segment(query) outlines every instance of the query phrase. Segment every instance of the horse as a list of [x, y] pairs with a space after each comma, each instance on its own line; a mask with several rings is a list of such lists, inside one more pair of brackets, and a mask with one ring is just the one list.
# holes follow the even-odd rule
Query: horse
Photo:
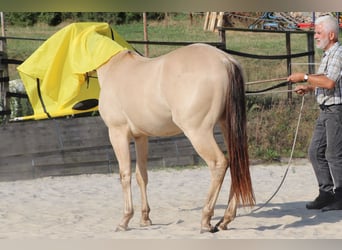
[[[128, 230], [128, 224], [134, 213], [132, 201], [131, 181], [132, 175], [129, 143], [134, 139], [136, 152], [136, 178], [141, 194], [141, 215], [140, 226], [148, 226], [152, 225], [147, 194], [148, 175], [147, 171], [148, 155], [148, 136], [171, 136], [183, 133], [187, 137], [198, 154], [208, 166], [211, 176], [209, 191], [202, 212], [200, 232], [214, 232], [227, 229], [227, 225], [236, 217], [237, 206], [241, 205], [253, 207], [255, 202], [249, 167], [246, 126], [246, 112], [244, 78], [241, 66], [232, 56], [213, 46], [200, 43], [181, 47], [161, 56], [153, 58], [147, 58], [134, 51], [126, 50], [115, 55], [97, 69], [98, 80], [100, 85], [99, 108], [99, 113], [108, 129], [109, 137], [118, 162], [124, 202], [124, 213], [116, 231], [123, 231]], [[227, 207], [222, 218], [215, 226], [211, 225], [211, 220], [219, 193], [228, 168], [230, 168], [231, 180], [230, 192]], [[226, 144], [228, 156], [224, 155], [214, 138], [213, 131], [215, 124], [219, 124]]]

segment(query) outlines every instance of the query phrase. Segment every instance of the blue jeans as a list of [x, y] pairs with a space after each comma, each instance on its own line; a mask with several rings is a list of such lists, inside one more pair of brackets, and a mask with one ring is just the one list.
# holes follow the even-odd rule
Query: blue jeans
[[312, 164], [318, 183], [319, 189], [320, 191], [331, 192], [333, 191], [342, 193], [342, 105], [334, 105], [320, 111], [319, 117], [318, 117], [311, 142], [309, 148], [309, 158]]

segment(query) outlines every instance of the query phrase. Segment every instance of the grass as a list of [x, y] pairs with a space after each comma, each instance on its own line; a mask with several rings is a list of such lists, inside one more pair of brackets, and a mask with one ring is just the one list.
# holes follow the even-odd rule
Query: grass
[[[283, 157], [289, 157], [293, 141], [295, 129], [298, 120], [301, 97], [294, 95], [290, 103], [287, 98], [287, 93], [267, 95], [253, 96], [247, 96], [249, 149], [250, 157], [254, 159], [262, 159], [266, 161], [276, 161]], [[192, 26], [187, 15], [172, 15], [167, 22], [149, 22], [148, 29], [149, 41], [192, 41], [219, 42], [218, 33], [203, 31], [204, 18], [196, 15]], [[227, 31], [227, 48], [252, 54], [265, 55], [286, 55], [285, 34], [269, 33], [234, 32]], [[247, 81], [261, 80], [287, 76], [287, 69], [286, 60], [262, 60], [237, 57], [243, 67]], [[311, 134], [312, 129], [318, 110], [313, 96], [309, 94], [306, 98], [294, 157], [305, 157]], [[47, 38], [68, 23], [64, 23], [56, 27], [52, 27], [42, 24], [30, 28], [7, 27], [7, 36], [38, 38]], [[39, 47], [42, 41], [30, 41], [8, 40], [8, 58], [24, 60]], [[143, 41], [143, 23], [134, 23], [127, 25], [121, 25], [112, 27], [127, 40]], [[292, 35], [291, 48], [293, 53], [303, 52], [307, 50], [305, 35]], [[175, 46], [167, 46], [149, 45], [150, 57], [158, 56], [176, 48]], [[9, 68], [10, 79], [19, 78], [14, 65]], [[293, 71], [307, 71], [307, 66], [293, 64]], [[303, 63], [308, 62], [306, 58], [292, 59], [292, 63]], [[144, 53], [144, 45], [133, 44], [139, 52]], [[248, 88], [261, 88], [277, 83], [273, 82]], [[315, 60], [319, 61], [322, 52], [317, 51]]]
[[[258, 109], [248, 112], [248, 122], [249, 150], [252, 158], [261, 159], [267, 161], [278, 161], [282, 157], [289, 157], [291, 152], [292, 146], [294, 139], [296, 128], [299, 117], [302, 97], [295, 97], [290, 105], [286, 100], [276, 99], [270, 100], [269, 103], [260, 104]], [[313, 128], [314, 122], [318, 113], [313, 96], [309, 95], [305, 97], [304, 104], [302, 112], [302, 116], [300, 124], [294, 153], [294, 157], [305, 157], [307, 149]], [[260, 102], [260, 99], [256, 101], [256, 103]]]

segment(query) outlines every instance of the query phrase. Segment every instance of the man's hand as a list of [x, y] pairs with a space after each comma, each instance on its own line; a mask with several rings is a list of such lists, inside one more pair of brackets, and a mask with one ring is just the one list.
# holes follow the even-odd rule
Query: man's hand
[[305, 73], [295, 73], [291, 74], [287, 79], [289, 82], [295, 83], [300, 82], [304, 82], [304, 79]]
[[301, 95], [305, 95], [307, 93], [311, 91], [311, 89], [309, 85], [300, 85], [296, 86], [294, 90], [297, 94]]

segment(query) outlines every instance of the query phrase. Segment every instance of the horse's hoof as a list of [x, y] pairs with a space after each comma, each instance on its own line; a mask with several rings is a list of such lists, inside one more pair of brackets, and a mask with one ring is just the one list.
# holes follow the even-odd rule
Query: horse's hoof
[[152, 225], [152, 221], [150, 220], [143, 220], [145, 221], [141, 221], [140, 224], [141, 227], [147, 227]]
[[219, 232], [220, 231], [218, 227], [217, 228], [216, 226], [212, 228], [210, 232], [213, 233]]
[[217, 228], [218, 231], [223, 231], [228, 230], [228, 227], [225, 225], [219, 225], [214, 227]]
[[127, 226], [119, 225], [118, 225], [115, 231], [116, 232], [123, 232], [128, 230], [128, 227]]
[[216, 232], [215, 229], [216, 228], [211, 226], [209, 227], [202, 227], [200, 231], [201, 235], [203, 233], [210, 233], [208, 232], [212, 233]]
[[219, 224], [216, 224], [214, 227], [210, 226], [210, 228], [201, 228], [201, 229], [200, 233], [206, 233], [210, 232], [211, 233], [215, 233], [220, 231], [227, 230], [227, 226], [223, 226]]
[[227, 224], [224, 225], [222, 222], [223, 222], [223, 217], [215, 226], [214, 228], [215, 232], [219, 231], [223, 231], [228, 229], [227, 226]]

